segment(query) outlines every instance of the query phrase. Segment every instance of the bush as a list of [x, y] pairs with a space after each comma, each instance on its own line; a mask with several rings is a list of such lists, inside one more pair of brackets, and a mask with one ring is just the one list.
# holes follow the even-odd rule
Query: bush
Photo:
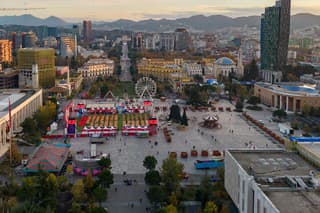
[[258, 111], [262, 111], [263, 110], [262, 107], [255, 105], [252, 105], [245, 107], [250, 110]]
[[256, 105], [260, 103], [260, 98], [256, 96], [251, 96], [247, 102], [247, 103], [252, 105]]

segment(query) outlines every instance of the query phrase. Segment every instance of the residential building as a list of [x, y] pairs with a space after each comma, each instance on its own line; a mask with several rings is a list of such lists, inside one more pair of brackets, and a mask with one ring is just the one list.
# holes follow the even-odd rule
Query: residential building
[[225, 186], [226, 190], [236, 206], [240, 213], [299, 213], [301, 212], [316, 213], [320, 211], [320, 183], [319, 172], [316, 167], [306, 161], [296, 153], [287, 151], [280, 149], [263, 149], [259, 150], [227, 150], [225, 153]]
[[167, 51], [174, 51], [175, 47], [175, 35], [172, 33], [161, 33], [160, 36], [160, 50]]
[[58, 46], [58, 42], [56, 38], [54, 37], [47, 37], [43, 39], [42, 42], [42, 47], [47, 48], [52, 48], [56, 49]]
[[90, 20], [87, 20], [83, 21], [83, 40], [85, 43], [89, 43], [91, 42], [93, 38], [92, 37], [92, 24]]
[[12, 41], [6, 40], [0, 40], [0, 63], [11, 63], [12, 61]]
[[50, 88], [55, 85], [56, 72], [55, 63], [54, 49], [46, 48], [23, 48], [18, 50], [18, 60], [19, 82], [19, 87], [24, 88]]
[[132, 48], [137, 49], [142, 49], [144, 46], [144, 37], [143, 33], [139, 32], [138, 33], [134, 33], [132, 34], [131, 43]]
[[19, 83], [18, 79], [19, 73], [18, 71], [10, 68], [9, 68], [2, 70], [0, 68], [0, 89], [6, 89], [17, 88], [19, 87]]
[[26, 33], [23, 33], [21, 34], [22, 38], [22, 48], [31, 48], [36, 47], [36, 42], [37, 38], [35, 34], [36, 33], [30, 32]]
[[287, 63], [288, 45], [289, 41], [290, 27], [290, 16], [291, 0], [281, 0], [277, 1], [275, 6], [266, 8], [264, 13], [261, 18], [261, 36], [260, 40], [261, 44], [261, 69], [266, 70], [281, 70]]
[[78, 73], [81, 73], [83, 78], [86, 79], [93, 79], [99, 77], [112, 76], [114, 73], [114, 61], [109, 59], [91, 59], [87, 62], [86, 62], [84, 66], [78, 69]]
[[39, 108], [42, 104], [42, 90], [6, 90], [0, 92], [0, 158], [4, 156], [4, 155], [9, 149], [10, 145], [9, 136], [7, 132], [7, 127], [9, 119], [9, 109], [8, 111], [9, 103], [9, 99], [11, 104], [11, 120], [12, 122], [11, 127], [13, 132], [17, 130], [25, 119], [32, 116]]
[[48, 36], [51, 37], [57, 37], [58, 33], [58, 29], [55, 27], [48, 27]]
[[62, 57], [68, 57], [70, 58], [74, 56], [77, 56], [77, 40], [76, 36], [70, 37], [72, 36], [61, 36], [57, 38], [58, 43], [59, 55]]
[[280, 83], [274, 84], [261, 82], [257, 82], [254, 86], [254, 95], [260, 98], [261, 102], [266, 105], [273, 107], [277, 109], [282, 109], [288, 112], [301, 112], [305, 107], [309, 107], [320, 108], [320, 94], [318, 89], [311, 85], [306, 85], [302, 83]]
[[175, 50], [178, 51], [183, 51], [187, 50], [191, 48], [191, 38], [189, 32], [184, 28], [180, 28], [176, 29], [174, 34], [175, 36]]

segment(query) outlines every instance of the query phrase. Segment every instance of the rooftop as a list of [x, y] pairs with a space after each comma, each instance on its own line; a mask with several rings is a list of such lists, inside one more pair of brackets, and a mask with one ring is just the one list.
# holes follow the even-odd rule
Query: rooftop
[[308, 176], [310, 171], [316, 169], [302, 158], [297, 154], [293, 152], [287, 152], [283, 150], [257, 150], [253, 152], [251, 151], [231, 151], [233, 156], [247, 173], [251, 173], [253, 172], [256, 177], [282, 176]]
[[[295, 152], [288, 152], [284, 150], [255, 150], [243, 151], [235, 150], [230, 152], [237, 161], [248, 174], [254, 176], [254, 180], [265, 194], [280, 211], [281, 212], [300, 213], [304, 212], [313, 213], [320, 212], [320, 191], [319, 187], [315, 187], [312, 184], [313, 179], [312, 178], [311, 173], [318, 174], [317, 168], [307, 162]], [[318, 178], [318, 176], [314, 174], [314, 177]]]
[[288, 94], [293, 96], [297, 96], [320, 97], [320, 91], [316, 89], [314, 85], [310, 85], [301, 83], [299, 82], [287, 84], [286, 83], [274, 84], [267, 83], [263, 82], [257, 82], [256, 84], [259, 86], [263, 87], [278, 93], [281, 94], [287, 95]]
[[11, 107], [12, 109], [19, 105], [20, 104], [28, 98], [35, 92], [31, 90], [22, 91], [24, 90], [9, 89], [11, 90], [0, 90], [0, 117], [1, 117], [7, 113], [8, 113], [9, 101], [10, 99]]

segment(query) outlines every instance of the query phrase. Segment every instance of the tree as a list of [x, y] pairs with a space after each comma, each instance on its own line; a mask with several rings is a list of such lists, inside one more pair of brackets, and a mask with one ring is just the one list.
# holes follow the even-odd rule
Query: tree
[[247, 103], [252, 105], [256, 105], [260, 103], [260, 98], [256, 96], [251, 96], [247, 102]]
[[159, 172], [155, 170], [151, 170], [147, 172], [145, 178], [145, 182], [149, 185], [159, 185], [161, 181], [161, 177]]
[[38, 128], [37, 129], [37, 124], [35, 120], [29, 117], [24, 120], [24, 121], [21, 125], [23, 129], [24, 137], [24, 138], [28, 143], [32, 143], [33, 144], [39, 142], [40, 142], [41, 138], [41, 134]]
[[109, 188], [112, 183], [113, 185], [113, 175], [110, 170], [103, 170], [98, 176], [98, 178], [97, 183], [103, 187], [105, 188]]
[[243, 108], [243, 104], [241, 100], [239, 98], [236, 103], [236, 107], [235, 105], [237, 111], [240, 112], [241, 112]]
[[108, 86], [105, 84], [103, 84], [100, 88], [100, 96], [101, 98], [105, 96], [108, 91]]
[[104, 188], [100, 186], [98, 186], [93, 190], [93, 194], [95, 198], [98, 202], [100, 207], [101, 207], [101, 204], [102, 202], [107, 200], [107, 190]]
[[196, 200], [201, 201], [203, 207], [208, 201], [209, 201], [213, 199], [214, 198], [213, 194], [214, 190], [214, 186], [213, 185], [210, 181], [210, 178], [206, 176], [201, 180], [201, 182], [200, 187], [198, 189], [196, 193]]
[[93, 178], [91, 173], [89, 171], [89, 174], [83, 178], [83, 182], [85, 190], [86, 193], [89, 194], [91, 193], [94, 186], [95, 182]]
[[188, 119], [186, 114], [186, 110], [184, 108], [183, 115], [181, 120], [181, 124], [185, 126], [188, 126]]
[[202, 75], [197, 74], [193, 76], [195, 82], [201, 84], [202, 84], [204, 80]]
[[104, 169], [110, 169], [111, 165], [111, 159], [108, 157], [103, 157], [98, 161], [98, 165], [102, 167]]
[[282, 109], [280, 109], [273, 112], [273, 117], [278, 117], [279, 119], [286, 118], [287, 117], [287, 113]]
[[147, 169], [150, 170], [154, 170], [157, 164], [157, 161], [155, 157], [153, 156], [146, 156], [143, 162], [143, 166]]
[[223, 204], [221, 209], [220, 212], [221, 213], [229, 213], [229, 208], [227, 204]]
[[206, 204], [205, 209], [204, 207], [203, 213], [218, 213], [218, 208], [216, 204], [212, 201], [208, 201]]
[[166, 209], [166, 213], [177, 213], [177, 208], [173, 205], [170, 205], [166, 206], [165, 211]]
[[259, 70], [257, 64], [255, 60], [252, 60], [250, 64], [245, 66], [244, 75], [243, 80], [247, 81], [256, 80], [259, 78]]
[[170, 108], [169, 120], [172, 120], [173, 122], [180, 123], [181, 119], [180, 107], [179, 106], [175, 104], [176, 105], [172, 105]]
[[162, 187], [160, 186], [151, 186], [149, 189], [148, 193], [147, 191], [147, 196], [151, 203], [156, 204], [154, 203], [164, 202], [166, 199], [166, 194]]
[[176, 192], [183, 177], [183, 175], [184, 165], [178, 162], [176, 158], [169, 157], [169, 158], [163, 161], [161, 173], [161, 178], [168, 193], [171, 194], [172, 192]]
[[85, 189], [84, 184], [82, 179], [80, 179], [76, 181], [72, 188], [73, 200], [78, 203], [81, 203], [86, 201], [88, 197], [86, 193], [85, 194]]

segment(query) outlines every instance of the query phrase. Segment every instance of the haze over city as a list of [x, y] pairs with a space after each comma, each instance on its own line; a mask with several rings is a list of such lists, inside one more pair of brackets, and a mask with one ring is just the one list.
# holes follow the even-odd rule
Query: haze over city
[[[50, 16], [57, 16], [68, 21], [77, 21], [83, 19], [101, 20], [108, 21], [120, 19], [142, 20], [145, 19], [158, 19], [165, 18], [169, 19], [185, 17], [202, 14], [205, 15], [212, 15], [219, 14], [234, 17], [256, 15], [263, 13], [265, 7], [272, 5], [275, 1], [271, 0], [261, 0], [257, 1], [251, 0], [243, 0], [240, 5], [238, 0], [233, 0], [222, 1], [218, 0], [176, 0], [172, 1], [168, 0], [140, 0], [136, 1], [130, 0], [94, 0], [90, 1], [84, 0], [71, 0], [67, 1], [61, 0], [34, 0], [30, 1], [12, 0], [12, 1], [2, 1], [2, 8], [45, 8], [44, 10], [16, 11], [2, 11], [1, 15], [21, 15], [27, 13], [43, 18]], [[307, 13], [320, 14], [320, 2], [317, 0], [296, 0], [292, 2], [292, 14], [301, 13]]]

